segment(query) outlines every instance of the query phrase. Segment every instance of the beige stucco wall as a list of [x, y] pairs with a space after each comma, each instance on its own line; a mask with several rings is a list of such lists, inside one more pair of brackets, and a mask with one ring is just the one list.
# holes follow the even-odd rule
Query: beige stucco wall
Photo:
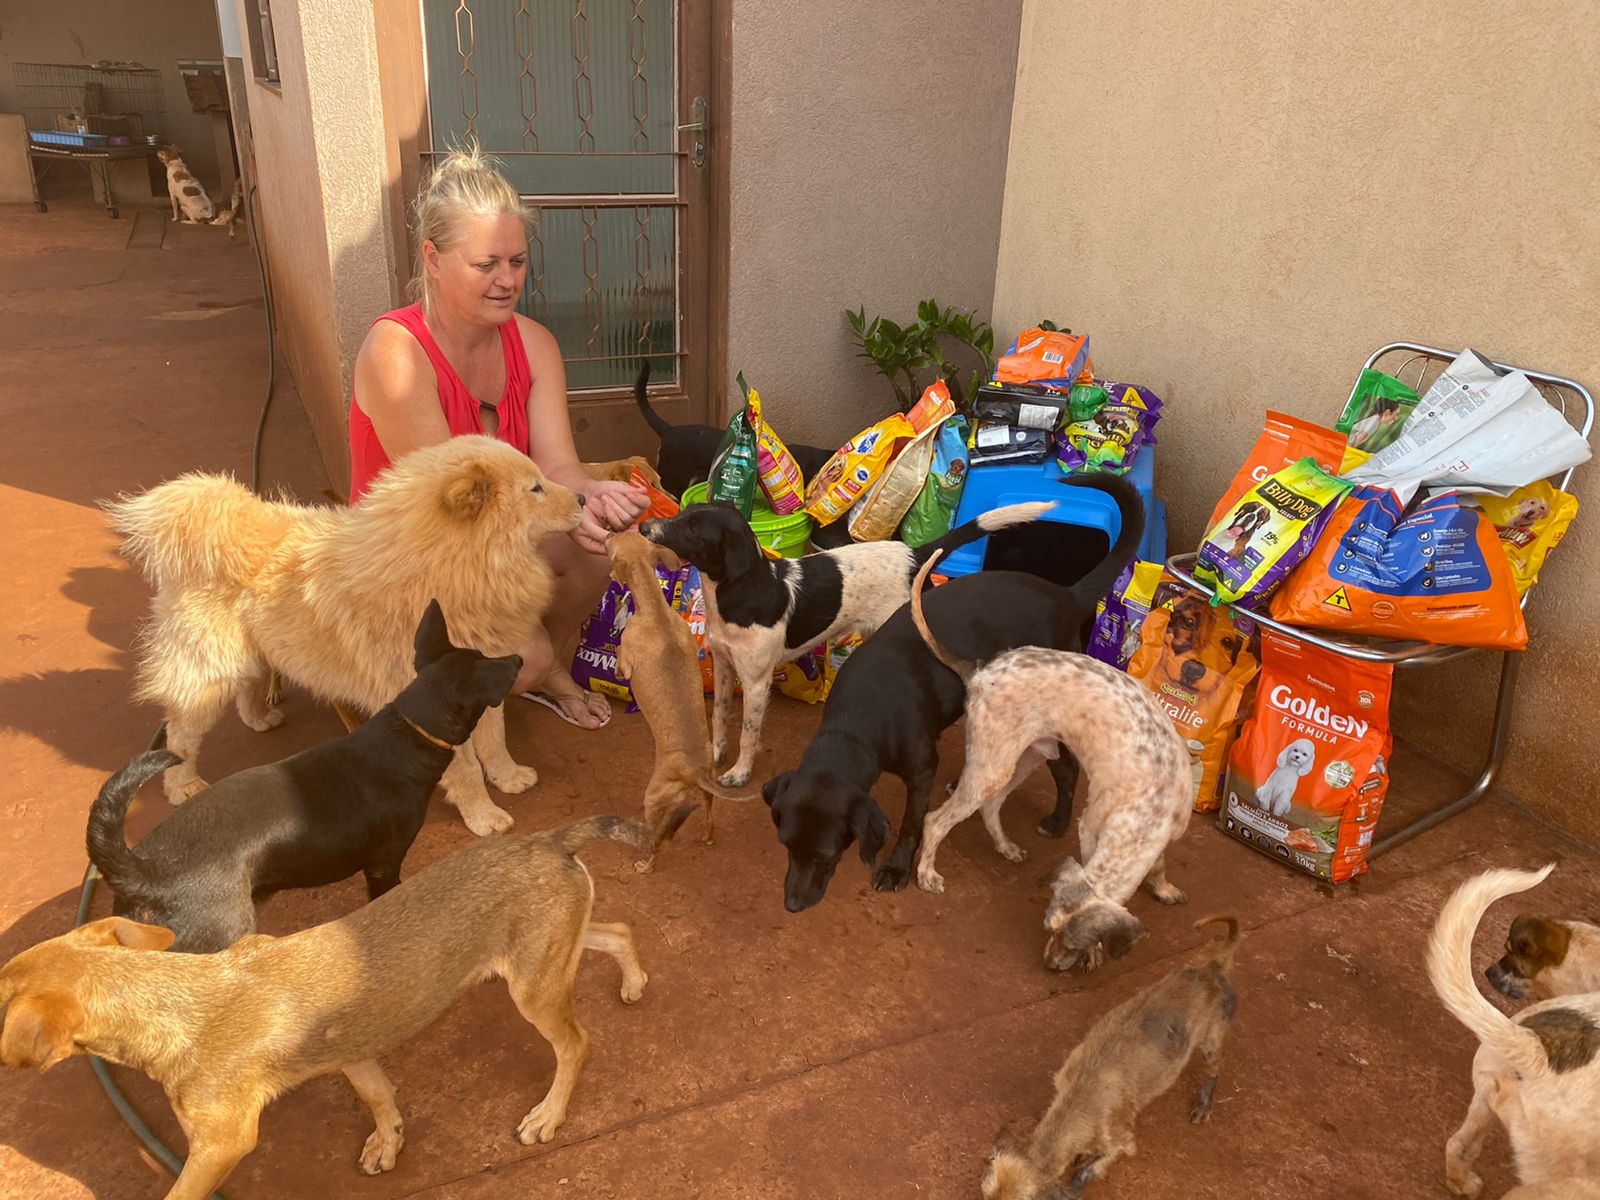
[[0, 111], [16, 112], [29, 101], [20, 94], [14, 82], [12, 66], [16, 62], [82, 64], [105, 60], [134, 61], [161, 71], [169, 137], [184, 151], [185, 160], [199, 179], [214, 191], [220, 178], [218, 158], [209, 116], [194, 113], [176, 65], [179, 59], [217, 60], [222, 53], [213, 0], [140, 0], [136, 3], [120, 3], [109, 0], [53, 0], [49, 3], [8, 3], [0, 6]]
[[729, 379], [719, 398], [724, 413], [734, 393], [731, 375], [742, 368], [786, 438], [834, 445], [892, 409], [888, 384], [851, 347], [843, 310], [858, 305], [901, 322], [914, 319], [916, 302], [928, 296], [987, 315], [991, 302], [1021, 1], [969, 4], [950, 0], [913, 6], [884, 0], [734, 0], [732, 82]]
[[270, 86], [254, 79], [247, 38], [243, 39], [263, 230], [281, 346], [294, 374], [333, 486], [342, 493], [348, 486], [347, 404], [355, 355], [373, 318], [390, 308], [393, 245], [387, 227], [383, 130], [371, 4], [364, 0], [305, 0], [273, 4], [273, 17], [282, 83]]
[[[1589, 0], [1558, 0], [1537, 6], [1460, 6], [1437, 0], [1400, 7], [1312, 0], [1248, 0], [1226, 10], [1139, 2], [1112, 6], [1026, 0], [995, 298], [998, 326], [1015, 327], [1046, 313], [1092, 333], [1095, 362], [1113, 377], [1145, 381], [1166, 398], [1157, 484], [1169, 501], [1174, 545], [1193, 545], [1215, 498], [1250, 447], [1267, 406], [1332, 423], [1366, 354], [1401, 337], [1448, 346], [1473, 345], [1494, 356], [1600, 384], [1600, 44]], [[1529, 616], [1534, 643], [1524, 667], [1506, 786], [1530, 805], [1589, 838], [1600, 837], [1600, 761], [1592, 751], [1600, 670], [1600, 595], [1590, 583], [1600, 569], [1600, 468], [1577, 477], [1585, 512], [1554, 560]], [[1401, 733], [1462, 764], [1481, 755], [1494, 686], [1487, 659], [1471, 666], [1403, 676], [1395, 723]]]

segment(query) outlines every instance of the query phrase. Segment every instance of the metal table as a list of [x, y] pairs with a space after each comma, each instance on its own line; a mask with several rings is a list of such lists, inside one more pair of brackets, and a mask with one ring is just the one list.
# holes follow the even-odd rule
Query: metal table
[[40, 196], [39, 183], [53, 165], [63, 161], [80, 163], [89, 174], [92, 186], [97, 176], [100, 182], [109, 219], [116, 219], [119, 215], [111, 185], [110, 166], [112, 162], [145, 159], [156, 153], [158, 147], [146, 145], [83, 147], [40, 144], [30, 140], [28, 150], [33, 200], [37, 211], [46, 212], [49, 208]]
[[[1462, 795], [1375, 841], [1368, 852], [1369, 859], [1378, 857], [1473, 805], [1490, 790], [1504, 760], [1521, 652], [1500, 652], [1502, 660], [1488, 756], [1476, 780]], [[1468, 647], [1318, 632], [1284, 624], [1252, 609], [1241, 607], [1239, 611], [1251, 620], [1285, 635], [1348, 658], [1409, 668], [1441, 664], [1483, 651]], [[1413, 387], [1420, 395], [1436, 375], [1461, 353], [1416, 343], [1395, 341], [1372, 353], [1362, 369], [1371, 368], [1390, 356], [1405, 356], [1390, 374], [1403, 378], [1410, 371], [1417, 377]], [[1520, 367], [1551, 403], [1588, 439], [1594, 420], [1594, 400], [1587, 389], [1573, 380]], [[1175, 577], [1214, 601], [1214, 592], [1194, 577], [1195, 552], [1169, 557], [1166, 568]], [[1552, 483], [1567, 491], [1573, 469], [1569, 469]], [[1494, 367], [1503, 374], [1519, 368], [1495, 361]], [[1530, 591], [1521, 600], [1525, 608]]]

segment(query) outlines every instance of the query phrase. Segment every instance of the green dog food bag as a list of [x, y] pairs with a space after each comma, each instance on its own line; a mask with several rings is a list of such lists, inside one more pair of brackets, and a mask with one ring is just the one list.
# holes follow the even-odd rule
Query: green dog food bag
[[758, 435], [747, 408], [741, 408], [730, 417], [726, 432], [712, 463], [708, 484], [708, 501], [731, 501], [747, 521], [752, 515], [759, 480]]
[[1363, 370], [1353, 393], [1335, 427], [1337, 431], [1347, 434], [1349, 446], [1372, 454], [1387, 447], [1398, 437], [1420, 398], [1415, 391], [1398, 379], [1369, 367]]

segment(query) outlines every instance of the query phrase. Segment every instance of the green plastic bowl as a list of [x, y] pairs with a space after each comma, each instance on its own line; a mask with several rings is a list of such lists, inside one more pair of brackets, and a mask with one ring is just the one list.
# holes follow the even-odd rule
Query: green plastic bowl
[[[781, 557], [798, 558], [805, 554], [813, 527], [813, 521], [803, 510], [787, 515], [776, 514], [758, 491], [750, 522], [751, 527], [760, 543]], [[708, 489], [706, 481], [689, 486], [680, 500], [684, 506], [705, 502]]]

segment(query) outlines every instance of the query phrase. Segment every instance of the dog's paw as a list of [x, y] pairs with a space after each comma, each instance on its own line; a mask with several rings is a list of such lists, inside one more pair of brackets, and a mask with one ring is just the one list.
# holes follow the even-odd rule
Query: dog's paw
[[534, 768], [513, 763], [509, 763], [503, 767], [486, 771], [490, 782], [499, 790], [507, 794], [519, 794], [526, 791], [538, 782], [538, 774]]
[[654, 854], [649, 858], [645, 859], [635, 860], [634, 867], [637, 873], [644, 874], [653, 872], [654, 868]]
[[1483, 1180], [1472, 1168], [1469, 1164], [1457, 1158], [1454, 1147], [1447, 1147], [1445, 1170], [1447, 1188], [1452, 1194], [1465, 1197], [1469, 1200], [1476, 1200], [1483, 1188]]
[[1055, 814], [1051, 814], [1038, 823], [1037, 832], [1044, 836], [1054, 839], [1062, 838], [1071, 822], [1071, 816], [1069, 812], [1063, 818], [1057, 818]]
[[630, 1005], [636, 1003], [641, 999], [649, 976], [641, 970], [636, 980], [631, 980], [624, 979], [620, 992], [620, 997], [623, 1003]]
[[1170, 906], [1186, 904], [1189, 900], [1187, 895], [1183, 890], [1168, 882], [1158, 885], [1151, 885], [1149, 889], [1151, 893], [1161, 904]]
[[723, 786], [736, 789], [745, 787], [749, 782], [752, 772], [750, 767], [740, 768], [736, 767], [719, 776], [719, 781]]
[[366, 1141], [359, 1162], [361, 1170], [368, 1175], [375, 1175], [395, 1169], [398, 1154], [404, 1146], [403, 1127], [397, 1120], [390, 1130], [375, 1129]]
[[265, 708], [260, 715], [244, 716], [243, 719], [248, 727], [258, 732], [267, 732], [282, 725], [284, 718], [283, 710], [276, 708]]
[[1014, 843], [1007, 843], [997, 847], [998, 852], [1009, 861], [1015, 863], [1020, 863], [1028, 859], [1027, 851]]
[[876, 890], [898, 892], [905, 889], [909, 881], [910, 873], [909, 865], [891, 860], [878, 868], [874, 875], [874, 886]]
[[524, 1144], [547, 1143], [552, 1140], [557, 1130], [564, 1121], [565, 1112], [546, 1111], [547, 1101], [541, 1101], [524, 1117], [519, 1125], [517, 1133], [518, 1140]]
[[510, 814], [492, 803], [486, 802], [480, 806], [462, 812], [463, 821], [473, 833], [481, 837], [504, 832], [510, 829], [514, 822]]
[[924, 891], [935, 894], [942, 894], [945, 890], [945, 884], [943, 876], [935, 870], [928, 868], [919, 868], [917, 877], [918, 885]]

